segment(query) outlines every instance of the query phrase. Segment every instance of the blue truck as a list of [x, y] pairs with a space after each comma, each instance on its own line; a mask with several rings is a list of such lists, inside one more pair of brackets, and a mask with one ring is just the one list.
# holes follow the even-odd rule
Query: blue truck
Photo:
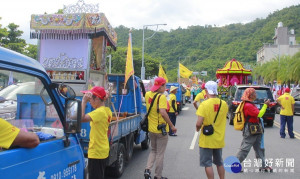
[[[88, 163], [85, 159], [88, 147], [90, 126], [89, 123], [81, 123], [81, 104], [80, 97], [76, 96], [75, 92], [70, 86], [63, 84], [68, 87], [70, 94], [68, 98], [60, 93], [60, 83], [52, 83], [46, 71], [37, 61], [3, 48], [0, 48], [0, 76], [8, 83], [11, 78], [15, 83], [0, 91], [3, 107], [0, 111], [0, 117], [23, 130], [34, 132], [39, 132], [49, 136], [41, 139], [41, 144], [35, 148], [31, 149], [17, 148], [1, 149], [0, 156], [0, 174], [6, 178], [82, 178], [88, 176], [87, 167]], [[112, 87], [111, 96], [109, 102], [114, 112], [114, 117], [118, 116], [115, 109], [120, 109], [120, 119], [111, 122], [109, 130], [110, 150], [107, 171], [109, 175], [117, 177], [123, 175], [125, 160], [129, 161], [132, 156], [134, 144], [141, 144], [142, 149], [147, 149], [149, 146], [149, 140], [147, 134], [141, 130], [139, 124], [146, 111], [145, 105], [143, 104], [142, 99], [145, 92], [141, 80], [135, 76], [130, 77], [125, 89], [124, 88], [124, 75], [108, 75], [108, 81]], [[86, 111], [92, 111], [92, 107], [88, 105]]]
[[185, 89], [181, 84], [177, 83], [167, 83], [166, 86], [167, 89], [170, 89], [172, 85], [173, 86], [178, 87], [176, 95], [177, 103], [177, 108], [179, 112], [180, 112], [185, 104], [186, 104], [185, 95], [186, 90]]
[[[103, 13], [81, 13], [77, 14], [50, 14], [32, 15], [31, 22], [32, 37], [39, 39], [38, 52], [38, 60], [45, 69], [52, 82], [67, 85], [73, 89], [77, 100], [81, 101], [83, 94], [79, 91], [88, 90], [95, 86], [101, 86], [107, 89], [111, 88], [111, 96], [106, 105], [112, 109], [114, 115], [113, 119], [119, 119], [111, 122], [109, 130], [110, 152], [107, 166], [107, 173], [117, 177], [122, 175], [124, 168], [124, 161], [129, 161], [132, 155], [134, 143], [140, 144], [143, 149], [148, 148], [149, 142], [147, 134], [140, 130], [139, 123], [146, 112], [146, 108], [142, 101], [143, 96], [145, 92], [140, 79], [136, 77], [130, 77], [124, 90], [124, 75], [119, 75], [107, 74], [106, 61], [107, 53], [116, 49], [117, 35], [112, 27]], [[84, 157], [87, 157], [90, 128], [90, 123], [82, 123], [78, 139], [83, 151]], [[54, 17], [63, 21], [59, 22], [46, 21]], [[87, 113], [93, 110], [90, 104], [88, 104], [85, 111]], [[61, 98], [63, 105], [65, 100]], [[65, 20], [71, 24], [65, 23]]]
[[0, 117], [5, 120], [25, 131], [37, 132], [41, 133], [45, 137], [40, 137], [40, 143], [37, 147], [30, 149], [16, 147], [0, 150], [0, 170], [1, 178], [34, 178], [43, 179], [47, 178], [51, 179], [58, 178], [84, 178], [85, 161], [78, 135], [80, 131], [81, 119], [81, 102], [75, 98], [74, 92], [69, 98], [64, 101], [65, 105], [61, 102], [61, 97], [58, 91], [59, 84], [52, 83], [45, 70], [39, 62], [35, 60], [4, 48], [0, 47], [0, 76], [6, 86], [10, 90], [1, 90], [1, 102]]

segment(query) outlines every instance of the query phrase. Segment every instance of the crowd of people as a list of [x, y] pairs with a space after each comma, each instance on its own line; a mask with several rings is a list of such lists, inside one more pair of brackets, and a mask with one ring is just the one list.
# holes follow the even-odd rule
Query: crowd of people
[[[213, 81], [209, 81], [202, 84], [200, 88], [196, 86], [191, 87], [187, 86], [186, 91], [187, 101], [192, 101], [195, 108], [198, 119], [196, 123], [196, 131], [200, 131], [199, 142], [200, 166], [204, 168], [208, 179], [214, 178], [214, 174], [212, 164], [216, 165], [219, 177], [221, 179], [225, 178], [225, 172], [222, 155], [222, 150], [225, 145], [225, 139], [226, 119], [228, 110], [228, 106], [226, 102], [218, 98], [218, 84]], [[243, 92], [242, 100], [244, 103], [243, 113], [246, 119], [242, 134], [243, 138], [238, 152], [235, 157], [242, 163], [247, 156], [251, 148], [253, 147], [256, 157], [262, 160], [262, 165], [259, 171], [272, 171], [272, 168], [265, 163], [265, 151], [263, 143], [264, 132], [263, 127], [263, 122], [261, 119], [270, 103], [269, 99], [265, 100], [261, 110], [252, 102], [256, 99], [256, 92], [254, 88], [248, 88]], [[170, 93], [168, 105], [153, 101], [159, 105], [159, 115], [150, 116], [149, 121], [150, 125], [154, 130], [149, 130], [150, 137], [155, 134], [156, 138], [150, 138], [152, 147], [144, 174], [145, 179], [151, 178], [151, 169], [156, 162], [154, 179], [167, 179], [162, 176], [163, 158], [167, 143], [167, 136], [160, 130], [154, 126], [159, 126], [162, 122], [170, 126], [169, 135], [173, 137], [177, 130], [175, 127], [177, 114], [175, 105], [176, 101], [176, 88], [172, 85], [168, 93]], [[288, 131], [291, 138], [295, 138], [293, 132], [293, 127], [294, 101], [293, 97], [289, 95], [290, 91], [289, 88], [285, 88], [285, 93], [276, 100], [282, 109], [280, 114], [281, 124], [280, 134], [283, 139], [285, 136], [284, 130], [287, 123]], [[165, 83], [164, 79], [159, 77], [155, 79], [155, 83], [153, 87], [146, 95], [147, 108], [148, 109], [152, 101], [147, 99], [152, 99], [155, 93], [165, 94]], [[253, 133], [251, 128], [258, 125], [262, 127], [261, 133]], [[160, 150], [158, 144], [158, 138], [164, 139], [164, 142], [160, 142], [163, 148]], [[167, 117], [166, 113], [169, 109], [169, 114]], [[243, 172], [242, 166], [240, 172]], [[169, 105], [172, 110], [167, 106]]]
[[[228, 106], [226, 102], [218, 98], [218, 86], [216, 82], [212, 81], [208, 81], [199, 87], [186, 87], [188, 100], [193, 100], [193, 105], [196, 110], [197, 121], [195, 127], [197, 132], [201, 130], [199, 140], [200, 166], [205, 168], [207, 178], [214, 178], [214, 174], [212, 164], [216, 165], [220, 179], [225, 178], [225, 172], [223, 164], [222, 150], [225, 145], [225, 141], [226, 118], [228, 110]], [[167, 179], [163, 175], [163, 163], [168, 141], [168, 136], [177, 136], [176, 120], [178, 113], [176, 95], [177, 87], [172, 86], [166, 94], [166, 79], [158, 77], [149, 91], [145, 95], [147, 112], [152, 104], [153, 110], [149, 111], [148, 119], [149, 126], [148, 128], [151, 145], [151, 149], [144, 172], [145, 179], [151, 178], [151, 170], [155, 164], [154, 179]], [[98, 178], [104, 178], [105, 169], [110, 150], [107, 132], [112, 117], [112, 113], [109, 107], [105, 107], [105, 101], [108, 97], [107, 91], [102, 87], [96, 86], [88, 91], [82, 91], [84, 94], [82, 101], [82, 122], [90, 122], [91, 127], [88, 154], [88, 163], [89, 179]], [[262, 170], [271, 169], [265, 163], [265, 150], [261, 147], [263, 132], [259, 134], [253, 135], [249, 126], [262, 123], [259, 118], [263, 116], [271, 100], [266, 100], [262, 108], [258, 109], [253, 103], [256, 98], [256, 93], [254, 88], [246, 88], [241, 99], [245, 102], [243, 110], [246, 120], [243, 131], [243, 139], [239, 150], [236, 156], [241, 163], [245, 160], [252, 146], [253, 147], [257, 158], [262, 159]], [[12, 146], [17, 146], [31, 148], [36, 147], [39, 143], [39, 139], [37, 135], [33, 133], [25, 132], [13, 126], [4, 120], [0, 119], [1, 128], [0, 147], [9, 148]], [[280, 134], [281, 138], [286, 138], [285, 127], [287, 123], [289, 138], [295, 138], [293, 131], [294, 98], [290, 94], [290, 89], [285, 87], [285, 93], [276, 99], [281, 108], [280, 118], [281, 122]], [[85, 114], [85, 109], [88, 101], [95, 110], [89, 113]]]

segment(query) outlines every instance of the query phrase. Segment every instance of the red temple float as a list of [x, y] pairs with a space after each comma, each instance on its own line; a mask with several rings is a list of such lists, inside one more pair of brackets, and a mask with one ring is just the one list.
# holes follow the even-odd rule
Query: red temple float
[[217, 78], [219, 82], [219, 86], [222, 86], [227, 87], [232, 86], [236, 84], [248, 84], [248, 80], [246, 76], [251, 75], [251, 70], [249, 70], [245, 69], [241, 63], [235, 59], [232, 59], [232, 60], [226, 63], [224, 67], [225, 68], [219, 69], [217, 70], [216, 75]]

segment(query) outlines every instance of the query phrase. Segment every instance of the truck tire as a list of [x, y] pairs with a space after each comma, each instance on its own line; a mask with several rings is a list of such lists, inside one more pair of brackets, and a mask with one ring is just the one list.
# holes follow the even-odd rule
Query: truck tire
[[231, 111], [229, 111], [228, 114], [229, 124], [232, 125], [234, 124], [233, 120], [234, 116], [233, 112]]
[[127, 145], [126, 154], [126, 161], [129, 161], [132, 157], [133, 153], [134, 141], [134, 136], [132, 132], [128, 137]]
[[143, 150], [147, 150], [149, 148], [150, 140], [148, 136], [148, 135], [147, 133], [146, 138], [142, 143], [141, 141], [141, 147]]
[[268, 121], [267, 124], [267, 126], [272, 127], [273, 127], [274, 121], [272, 120], [273, 121]]
[[123, 144], [121, 143], [119, 143], [118, 151], [117, 156], [117, 160], [115, 162], [113, 167], [109, 167], [108, 172], [109, 176], [115, 177], [119, 177], [123, 174], [125, 162], [125, 148]]

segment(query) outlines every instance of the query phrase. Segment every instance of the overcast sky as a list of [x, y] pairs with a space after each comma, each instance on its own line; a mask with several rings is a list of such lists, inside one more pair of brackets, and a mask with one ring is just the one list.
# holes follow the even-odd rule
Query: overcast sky
[[[165, 30], [176, 29], [179, 27], [185, 28], [192, 25], [201, 25], [203, 26], [207, 24], [212, 25], [222, 26], [233, 23], [247, 23], [252, 21], [257, 18], [266, 18], [269, 14], [287, 7], [300, 4], [300, 0], [97, 0], [85, 0], [85, 4], [99, 4], [99, 11], [104, 13], [111, 24], [114, 27], [121, 25], [128, 27], [132, 27], [136, 29], [142, 29], [143, 25], [167, 23], [167, 25], [160, 28]], [[30, 22], [31, 14], [42, 14], [46, 12], [49, 14], [57, 12], [58, 9], [62, 9], [64, 5], [76, 4], [79, 0], [0, 0], [0, 17], [2, 17], [1, 24], [5, 27], [10, 23], [14, 23], [20, 26], [20, 30], [24, 31], [23, 38], [29, 43], [36, 43], [36, 40], [29, 40]]]

